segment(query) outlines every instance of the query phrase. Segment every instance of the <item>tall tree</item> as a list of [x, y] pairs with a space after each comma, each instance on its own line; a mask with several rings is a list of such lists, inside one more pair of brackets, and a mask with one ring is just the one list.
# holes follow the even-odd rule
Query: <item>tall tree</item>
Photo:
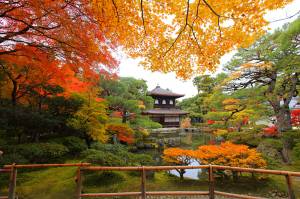
[[293, 97], [298, 95], [300, 79], [299, 80], [300, 68], [300, 56], [299, 52], [300, 42], [300, 19], [299, 19], [284, 29], [273, 34], [265, 36], [249, 48], [240, 50], [235, 56], [227, 68], [233, 71], [229, 80], [227, 87], [230, 90], [234, 90], [251, 87], [263, 87], [263, 93], [269, 103], [272, 107], [276, 117], [278, 130], [281, 132], [286, 131], [292, 128], [291, 123], [291, 119], [289, 105]]
[[[95, 16], [89, 1], [85, 0], [72, 0], [68, 1], [62, 0], [53, 1], [43, 0], [34, 1], [26, 0], [8, 0], [0, 2], [0, 7], [1, 32], [0, 35], [0, 56], [4, 55], [15, 56], [21, 56], [25, 55], [29, 56], [26, 52], [33, 48], [48, 54], [49, 58], [53, 58], [79, 66], [87, 71], [94, 67], [100, 67], [96, 63], [101, 63], [111, 67], [115, 62], [108, 49], [113, 46], [105, 41], [106, 39], [102, 33], [101, 24], [95, 20]], [[101, 46], [98, 45], [101, 41]]]
[[128, 117], [130, 112], [137, 114], [141, 112], [140, 107], [140, 102], [142, 102], [145, 107], [150, 108], [153, 104], [153, 99], [149, 96], [147, 96], [147, 86], [146, 81], [128, 77], [122, 77], [119, 79], [112, 80], [106, 79], [102, 75], [102, 81], [100, 81], [100, 86], [102, 90], [101, 97], [107, 99], [110, 109], [117, 111], [122, 111], [122, 119], [123, 123], [126, 123]]
[[215, 85], [215, 83], [214, 78], [213, 78], [209, 75], [201, 75], [203, 76], [198, 76], [193, 79], [193, 85], [197, 88], [198, 94], [201, 93], [206, 93], [208, 94], [212, 93], [213, 89]]
[[[292, 98], [298, 96], [300, 81], [300, 53], [300, 19], [297, 19], [296, 21], [287, 26], [282, 30], [278, 31], [273, 34], [263, 37], [249, 48], [245, 49], [241, 49], [228, 66], [227, 68], [233, 71], [227, 87], [230, 90], [235, 90], [250, 87], [260, 87], [263, 89], [263, 93], [266, 99], [272, 108], [276, 118], [276, 125], [278, 130], [281, 134], [284, 132], [292, 129], [292, 125], [291, 114], [289, 106]], [[284, 141], [282, 153], [284, 160], [288, 163], [290, 162], [289, 153], [289, 145], [287, 141]]]
[[80, 133], [81, 133], [85, 140], [87, 145], [90, 147], [93, 140], [103, 142], [107, 141], [108, 137], [106, 132], [106, 128], [105, 124], [106, 124], [108, 117], [107, 119], [106, 105], [103, 101], [99, 102], [95, 101], [95, 97], [92, 96], [93, 93], [89, 92], [86, 96], [83, 96], [84, 102], [80, 108], [78, 110], [73, 116], [73, 117], [68, 120], [68, 125], [76, 130]]

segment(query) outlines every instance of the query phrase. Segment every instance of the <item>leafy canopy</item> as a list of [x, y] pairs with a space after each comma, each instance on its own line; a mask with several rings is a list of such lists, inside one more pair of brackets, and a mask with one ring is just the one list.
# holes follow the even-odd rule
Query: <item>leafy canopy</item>
[[133, 57], [140, 57], [144, 58], [142, 62], [144, 67], [153, 71], [174, 72], [181, 78], [189, 78], [192, 74], [216, 69], [221, 56], [237, 47], [248, 46], [265, 32], [264, 27], [268, 24], [263, 17], [268, 10], [273, 10], [282, 7], [292, 0], [233, 0], [229, 1], [207, 0], [180, 0], [142, 1], [119, 0], [107, 1], [93, 0], [93, 5], [98, 20], [102, 22], [103, 31], [106, 37], [116, 42], [116, 44], [122, 46], [124, 51]]

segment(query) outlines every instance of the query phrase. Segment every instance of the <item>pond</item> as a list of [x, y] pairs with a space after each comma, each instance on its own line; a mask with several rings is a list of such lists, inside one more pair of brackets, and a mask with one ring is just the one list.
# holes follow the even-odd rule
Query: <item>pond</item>
[[[195, 179], [200, 179], [202, 178], [201, 173], [202, 173], [202, 169], [186, 169], [184, 174], [184, 178]], [[175, 170], [170, 170], [169, 173], [178, 177], [180, 177], [179, 173]], [[193, 161], [189, 166], [198, 166], [200, 165], [197, 161]]]
[[[161, 138], [161, 137], [158, 139], [163, 139], [166, 144], [170, 139], [175, 139], [179, 140], [179, 144], [176, 146], [169, 146], [165, 145], [165, 149], [167, 147], [178, 147], [188, 149], [197, 149], [199, 146], [208, 144], [216, 139], [214, 137], [212, 134], [199, 132], [185, 132], [187, 133], [183, 133], [172, 135], [174, 136], [169, 136], [166, 138]], [[162, 154], [163, 150], [159, 149], [147, 149], [140, 151], [140, 152], [152, 155], [156, 163], [156, 165], [163, 165]], [[188, 169], [184, 175], [185, 178], [196, 179], [202, 178], [201, 177], [201, 169]], [[172, 170], [168, 172], [171, 174], [179, 177], [179, 173], [175, 170]], [[193, 161], [190, 165], [191, 166], [199, 166], [199, 164], [197, 161]]]

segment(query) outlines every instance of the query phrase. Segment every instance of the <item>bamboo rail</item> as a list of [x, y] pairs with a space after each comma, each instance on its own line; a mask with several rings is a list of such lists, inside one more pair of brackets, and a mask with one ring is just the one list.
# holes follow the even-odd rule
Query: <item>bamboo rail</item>
[[16, 197], [16, 191], [17, 173], [17, 169], [32, 168], [39, 168], [58, 167], [84, 167], [92, 165], [89, 163], [69, 163], [67, 164], [37, 164], [19, 165], [15, 164], [9, 165], [4, 165], [3, 169], [0, 169], [0, 173], [9, 172], [10, 172], [8, 196], [0, 196], [0, 199], [15, 199]]
[[82, 167], [89, 166], [92, 164], [88, 163], [70, 163], [66, 164], [36, 164], [20, 165], [4, 165], [3, 169], [14, 168], [40, 168], [57, 167]]
[[[11, 172], [11, 169], [0, 169], [0, 173], [7, 173]], [[0, 197], [0, 199], [1, 199], [1, 198]]]
[[[59, 167], [78, 167], [76, 174], [76, 189], [75, 198], [78, 199], [92, 197], [103, 197], [126, 196], [137, 196], [146, 199], [147, 196], [156, 195], [156, 196], [165, 195], [184, 195], [182, 196], [191, 195], [207, 195], [210, 199], [214, 199], [216, 194], [217, 195], [234, 198], [247, 199], [262, 199], [262, 197], [258, 197], [215, 191], [214, 175], [214, 171], [221, 170], [228, 170], [241, 172], [256, 173], [266, 174], [281, 175], [285, 176], [288, 190], [289, 199], [295, 199], [295, 195], [292, 186], [292, 177], [296, 176], [300, 178], [300, 172], [261, 169], [245, 168], [214, 165], [185, 166], [149, 166], [127, 167], [110, 167], [94, 166], [90, 166], [90, 163], [75, 163], [71, 164], [42, 164], [20, 165], [13, 164], [11, 165], [5, 165], [3, 169], [0, 169], [0, 173], [10, 173], [9, 188], [9, 192], [8, 197], [4, 196], [0, 196], [0, 199], [15, 199], [16, 189], [17, 173], [17, 169], [36, 168]], [[208, 173], [209, 191], [154, 191], [156, 192], [146, 190], [146, 171], [155, 171], [172, 170], [174, 169], [207, 169]], [[82, 193], [82, 174], [86, 171], [113, 171], [111, 170], [120, 171], [140, 171], [141, 175], [141, 185], [140, 192], [130, 192], [108, 193]]]
[[[0, 169], [0, 173], [10, 173], [11, 171], [11, 169]], [[0, 196], [0, 199], [8, 199], [8, 196]]]

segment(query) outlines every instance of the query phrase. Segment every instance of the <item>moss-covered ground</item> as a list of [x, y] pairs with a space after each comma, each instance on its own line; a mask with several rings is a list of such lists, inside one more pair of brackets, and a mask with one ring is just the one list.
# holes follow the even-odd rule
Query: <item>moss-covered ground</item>
[[[19, 171], [18, 175], [17, 192], [19, 199], [69, 199], [74, 198], [75, 188], [75, 178], [76, 168], [49, 168], [45, 169], [32, 171]], [[132, 172], [89, 172], [84, 175], [85, 177], [83, 189], [83, 193], [111, 192], [134, 191], [139, 191], [140, 187], [140, 177], [138, 173]], [[244, 174], [237, 182], [233, 182], [232, 179], [223, 180], [217, 179], [216, 182], [216, 190], [237, 193], [261, 196], [268, 196], [269, 192], [274, 190], [278, 190], [282, 192], [286, 192], [285, 178], [282, 176], [258, 176], [254, 179], [249, 175]], [[172, 176], [165, 172], [156, 172], [153, 178], [148, 178], [146, 183], [148, 191], [178, 190], [202, 190], [208, 190], [207, 180], [196, 180], [186, 179], [182, 181], [179, 178]], [[293, 178], [293, 182], [294, 188], [297, 198], [300, 198], [300, 178]], [[6, 181], [8, 176], [3, 175], [1, 178], [1, 187], [0, 191], [1, 195], [5, 195], [7, 191]], [[293, 166], [283, 166], [282, 169], [289, 170], [300, 171], [300, 162], [296, 162]]]

